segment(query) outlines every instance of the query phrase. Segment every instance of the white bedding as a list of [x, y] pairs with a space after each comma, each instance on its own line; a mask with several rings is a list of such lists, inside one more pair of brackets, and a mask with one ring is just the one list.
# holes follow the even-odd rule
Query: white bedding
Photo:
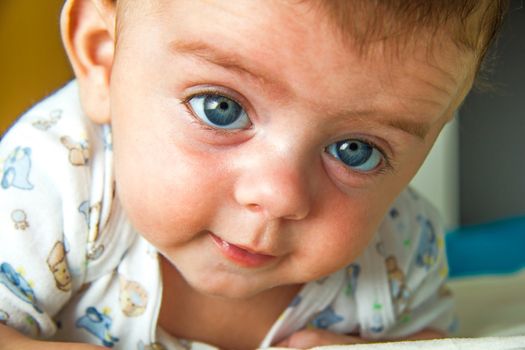
[[456, 308], [459, 320], [459, 329], [456, 335], [460, 337], [479, 337], [500, 336], [525, 335], [525, 269], [519, 273], [508, 275], [503, 275], [472, 277], [463, 278], [452, 280], [449, 284], [456, 298]]
[[450, 338], [437, 340], [421, 341], [397, 342], [369, 344], [363, 344], [347, 346], [342, 345], [336, 346], [331, 346], [317, 347], [312, 349], [325, 350], [411, 350], [415, 349], [438, 350], [521, 350], [525, 349], [525, 336], [516, 336], [512, 337], [500, 337], [478, 338], [466, 339], [468, 338]]

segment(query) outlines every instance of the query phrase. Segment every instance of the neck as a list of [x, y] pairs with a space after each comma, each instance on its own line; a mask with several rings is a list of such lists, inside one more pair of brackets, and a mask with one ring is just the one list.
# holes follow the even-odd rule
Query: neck
[[163, 292], [162, 306], [159, 317], [159, 325], [174, 337], [202, 342], [230, 350], [253, 349], [258, 347], [273, 324], [298, 292], [302, 285], [282, 286], [268, 290], [248, 299], [229, 299], [206, 295], [197, 291], [188, 284], [175, 268], [166, 260], [162, 258]]

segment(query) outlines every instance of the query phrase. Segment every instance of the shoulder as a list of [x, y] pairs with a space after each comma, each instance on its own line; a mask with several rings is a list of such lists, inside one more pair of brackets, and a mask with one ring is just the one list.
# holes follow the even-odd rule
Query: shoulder
[[86, 223], [91, 210], [97, 206], [93, 200], [94, 184], [102, 182], [97, 178], [104, 178], [104, 169], [95, 170], [97, 162], [101, 162], [103, 145], [101, 127], [93, 124], [85, 117], [80, 106], [77, 83], [73, 81], [31, 108], [10, 128], [0, 143], [0, 194], [3, 204], [0, 209], [5, 210], [18, 209], [17, 217], [24, 217], [30, 226], [31, 222], [38, 222], [41, 231], [49, 231], [48, 227], [58, 227], [64, 236], [64, 241], [85, 240]]
[[[21, 182], [29, 190], [23, 195], [43, 197], [47, 199], [47, 206], [54, 214], [52, 218], [47, 215], [46, 222], [54, 221], [55, 226], [58, 221], [70, 255], [74, 252], [78, 253], [78, 270], [87, 267], [85, 281], [91, 281], [115, 267], [135, 238], [136, 234], [123, 211], [116, 195], [112, 162], [112, 142], [110, 125], [95, 124], [84, 113], [80, 102], [79, 89], [76, 81], [72, 81], [27, 111], [13, 126], [2, 141], [0, 151], [22, 153], [26, 164], [22, 174], [20, 166], [16, 168], [15, 180], [6, 185], [14, 187]], [[8, 171], [4, 165], [4, 174]]]
[[30, 290], [19, 292], [20, 286], [15, 285], [0, 275], [0, 299], [8, 296], [23, 308], [24, 303], [34, 305], [36, 314], [43, 310], [52, 315], [85, 283], [114, 268], [135, 238], [135, 234], [115, 199], [109, 128], [92, 123], [84, 114], [80, 105], [77, 83], [72, 82], [30, 109], [14, 124], [0, 142], [0, 242], [0, 262], [6, 271], [22, 270]]
[[396, 326], [388, 331], [391, 336], [404, 336], [428, 327], [445, 331], [452, 320], [452, 300], [444, 284], [447, 278], [448, 272], [445, 244], [445, 232], [442, 220], [436, 208], [428, 201], [412, 189], [407, 189], [393, 204], [379, 231], [380, 256], [384, 261], [388, 294], [389, 293]]
[[2, 138], [0, 149], [0, 161], [3, 160], [3, 187], [20, 185], [30, 187], [30, 179], [26, 177], [27, 183], [21, 184], [22, 168], [30, 177], [33, 168], [41, 167], [46, 170], [41, 174], [60, 177], [69, 169], [64, 167], [68, 162], [72, 169], [69, 173], [76, 174], [87, 171], [89, 167], [89, 161], [93, 153], [99, 148], [98, 141], [101, 132], [100, 127], [90, 122], [83, 113], [80, 104], [77, 84], [73, 81], [34, 106], [21, 116]]
[[433, 259], [438, 259], [439, 250], [444, 248], [443, 236], [444, 230], [442, 220], [436, 208], [426, 199], [417, 193], [414, 189], [408, 188], [397, 198], [390, 208], [379, 228], [378, 233], [379, 239], [381, 243], [381, 253], [385, 258], [394, 257], [399, 263], [406, 264], [411, 260], [417, 264], [423, 266], [431, 264]]

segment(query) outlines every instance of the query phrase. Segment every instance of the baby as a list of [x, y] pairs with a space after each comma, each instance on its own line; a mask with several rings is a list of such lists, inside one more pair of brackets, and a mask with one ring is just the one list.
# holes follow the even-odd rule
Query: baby
[[433, 338], [446, 335], [454, 326], [451, 298], [444, 285], [447, 274], [442, 228], [434, 208], [407, 187], [439, 134], [471, 87], [485, 52], [501, 21], [506, 1], [484, 0], [433, 1], [305, 0], [67, 0], [61, 17], [62, 38], [77, 79], [27, 112], [3, 138], [0, 149], [0, 349], [89, 349], [103, 346], [121, 349], [249, 349], [273, 346], [304, 348], [328, 344], [347, 344], [380, 340]]

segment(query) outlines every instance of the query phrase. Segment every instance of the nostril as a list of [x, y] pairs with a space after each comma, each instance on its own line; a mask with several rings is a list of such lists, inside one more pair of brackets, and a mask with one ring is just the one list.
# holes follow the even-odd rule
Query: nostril
[[247, 208], [252, 211], [254, 212], [258, 212], [262, 211], [262, 207], [260, 205], [256, 204], [253, 204], [251, 203], [247, 205]]

